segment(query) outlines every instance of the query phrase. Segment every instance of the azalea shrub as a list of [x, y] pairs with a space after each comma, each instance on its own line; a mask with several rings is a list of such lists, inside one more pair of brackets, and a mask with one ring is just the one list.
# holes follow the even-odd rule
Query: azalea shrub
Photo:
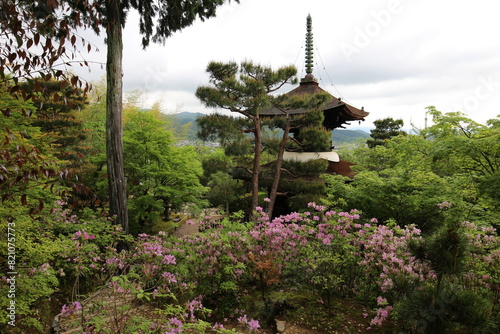
[[[318, 307], [333, 307], [332, 301], [341, 298], [355, 298], [372, 308], [371, 327], [381, 326], [389, 319], [404, 319], [409, 316], [410, 321], [401, 322], [407, 331], [426, 331], [439, 322], [439, 314], [421, 315], [422, 305], [409, 303], [418, 293], [427, 295], [431, 299], [460, 284], [463, 296], [475, 296], [477, 302], [476, 315], [462, 323], [456, 319], [461, 312], [452, 308], [450, 303], [444, 305], [449, 307], [438, 312], [449, 315], [439, 328], [470, 329], [486, 332], [495, 326], [499, 288], [498, 273], [499, 238], [494, 228], [478, 227], [470, 223], [463, 223], [450, 237], [460, 238], [461, 243], [456, 250], [467, 268], [457, 268], [442, 276], [440, 272], [448, 254], [443, 252], [443, 259], [422, 256], [416, 246], [434, 238], [443, 242], [449, 242], [439, 236], [425, 235], [414, 225], [402, 227], [395, 224], [379, 224], [376, 218], [366, 219], [359, 211], [341, 212], [330, 211], [310, 202], [308, 212], [290, 214], [270, 220], [259, 207], [257, 223], [241, 223], [227, 219], [216, 225], [206, 222], [200, 233], [177, 238], [164, 234], [155, 236], [141, 235], [131, 257], [135, 271], [142, 282], [142, 286], [152, 292], [152, 297], [161, 306], [180, 301], [185, 302], [198, 298], [212, 310], [210, 319], [231, 321], [248, 315], [258, 318], [264, 323], [279, 315], [279, 306], [286, 305], [289, 297], [296, 293], [309, 293], [318, 295]], [[450, 230], [451, 226], [443, 220], [443, 228], [437, 232]], [[437, 203], [439, 209], [447, 209], [451, 203]], [[458, 297], [448, 300], [459, 301]]]
[[[316, 301], [315, 307], [334, 313], [338, 301], [346, 298], [357, 300], [372, 310], [361, 315], [368, 318], [372, 330], [382, 330], [389, 323], [407, 332], [471, 331], [481, 333], [494, 333], [499, 329], [500, 263], [500, 239], [494, 227], [464, 222], [446, 213], [452, 203], [445, 202], [436, 204], [444, 212], [442, 226], [431, 234], [424, 234], [414, 225], [401, 227], [394, 223], [382, 224], [356, 210], [336, 212], [310, 202], [307, 211], [269, 219], [262, 208], [257, 208], [257, 221], [244, 223], [239, 217], [227, 218], [216, 224], [209, 220], [202, 222], [199, 233], [178, 237], [161, 232], [156, 235], [142, 234], [133, 239], [125, 234], [108, 219], [86, 211], [77, 217], [62, 203], [57, 203], [42, 223], [26, 228], [23, 241], [18, 244], [23, 256], [31, 253], [38, 234], [44, 237], [44, 244], [53, 250], [42, 247], [23, 263], [33, 269], [21, 271], [18, 277], [18, 288], [42, 287], [41, 294], [29, 293], [30, 298], [20, 297], [19, 319], [24, 328], [42, 328], [35, 315], [40, 302], [56, 296], [63, 306], [59, 317], [64, 325], [78, 326], [87, 333], [165, 333], [192, 332], [201, 333], [245, 331], [255, 332], [271, 323], [289, 309], [297, 306], [296, 298], [300, 295], [311, 295]], [[120, 251], [116, 248], [120, 242], [129, 245]], [[229, 322], [238, 328], [230, 330], [225, 328]]]
[[[405, 319], [402, 315], [409, 310], [413, 311], [412, 321], [402, 321], [403, 328], [411, 332], [425, 331], [435, 325], [440, 312], [447, 315], [442, 328], [458, 330], [495, 331], [498, 314], [498, 295], [500, 286], [498, 280], [500, 240], [493, 227], [478, 227], [470, 223], [457, 223], [456, 217], [450, 217], [442, 222], [442, 228], [430, 235], [425, 235], [414, 225], [402, 227], [395, 224], [379, 224], [376, 218], [366, 219], [359, 211], [343, 212], [328, 211], [323, 207], [310, 203], [308, 212], [294, 213], [271, 220], [258, 208], [260, 216], [257, 223], [242, 224], [225, 221], [221, 226], [196, 235], [187, 236], [176, 242], [177, 252], [183, 254], [186, 273], [196, 281], [198, 291], [214, 306], [221, 308], [222, 315], [227, 315], [233, 309], [253, 309], [244, 296], [249, 294], [261, 296], [261, 316], [273, 311], [272, 307], [277, 301], [286, 303], [286, 299], [275, 297], [290, 292], [302, 291], [317, 294], [319, 298], [318, 307], [332, 307], [331, 299], [348, 297], [361, 300], [373, 309], [371, 327], [382, 326], [387, 319]], [[414, 292], [429, 290], [433, 291], [432, 297], [446, 292], [450, 287], [459, 285], [463, 296], [475, 296], [477, 306], [466, 320], [457, 320], [463, 312], [451, 306], [430, 316], [418, 315], [421, 305], [407, 304]], [[453, 238], [461, 239], [460, 243], [455, 245], [455, 255], [443, 251], [434, 258], [420, 254], [412, 245], [432, 242], [433, 237], [444, 243], [454, 243]], [[457, 263], [460, 252], [461, 261], [466, 267], [450, 269], [444, 276], [440, 274], [446, 261]], [[441, 210], [447, 210], [452, 203], [444, 202], [435, 205]], [[446, 233], [442, 238], [439, 233]]]

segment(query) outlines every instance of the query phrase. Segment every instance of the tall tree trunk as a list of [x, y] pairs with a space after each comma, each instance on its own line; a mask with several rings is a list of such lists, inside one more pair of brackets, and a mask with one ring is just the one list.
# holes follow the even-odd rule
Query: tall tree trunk
[[283, 135], [280, 145], [276, 162], [275, 173], [271, 189], [270, 196], [270, 201], [268, 206], [267, 215], [271, 218], [272, 216], [276, 200], [279, 183], [281, 175], [281, 169], [283, 161], [283, 157], [286, 146], [288, 139], [291, 126], [291, 120], [287, 112], [285, 127]]
[[106, 0], [107, 23], [106, 27], [107, 41], [107, 63], [106, 67], [107, 81], [106, 122], [106, 140], [107, 168], [109, 188], [110, 214], [116, 217], [115, 223], [120, 224], [125, 232], [128, 233], [128, 220], [126, 190], [123, 156], [122, 121], [122, 55], [123, 51], [122, 30], [122, 12], [120, 4], [120, 0]]
[[252, 216], [255, 221], [255, 210], [258, 205], [259, 180], [260, 165], [261, 147], [261, 135], [260, 120], [258, 115], [252, 118], [254, 124], [255, 130], [254, 134], [255, 136], [255, 140], [254, 157], [252, 175], [252, 200], [251, 204]]

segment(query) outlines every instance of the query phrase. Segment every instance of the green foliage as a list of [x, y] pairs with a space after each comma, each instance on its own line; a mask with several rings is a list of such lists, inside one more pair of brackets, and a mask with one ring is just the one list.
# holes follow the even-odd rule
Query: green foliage
[[[104, 217], [99, 217], [90, 210], [86, 210], [81, 221], [68, 210], [62, 207], [63, 203], [47, 204], [47, 208], [35, 217], [31, 217], [24, 213], [24, 208], [16, 205], [11, 201], [6, 201], [0, 208], [0, 219], [3, 223], [12, 214], [15, 241], [10, 243], [15, 245], [16, 271], [16, 326], [23, 333], [35, 329], [42, 332], [44, 323], [51, 323], [51, 314], [45, 311], [46, 308], [50, 309], [48, 301], [51, 297], [56, 304], [59, 300], [59, 292], [64, 300], [77, 298], [79, 293], [91, 291], [104, 282], [108, 276], [101, 272], [107, 255], [116, 254], [116, 246], [118, 242], [128, 240]], [[7, 224], [1, 224], [0, 250], [3, 258], [7, 259]], [[10, 299], [3, 297], [0, 301], [0, 315], [4, 317]], [[9, 287], [4, 283], [0, 287], [0, 291], [5, 297]], [[115, 271], [109, 270], [111, 275]]]
[[445, 180], [428, 171], [416, 170], [386, 169], [380, 172], [374, 171], [362, 171], [356, 175], [353, 182], [348, 183], [343, 179], [336, 177], [327, 177], [329, 198], [333, 201], [338, 203], [341, 208], [355, 207], [360, 208], [368, 217], [376, 217], [382, 221], [395, 220], [398, 224], [405, 225], [415, 224], [426, 231], [438, 227], [442, 219], [439, 208], [436, 204], [455, 197], [454, 191]]
[[373, 148], [380, 145], [385, 145], [386, 141], [394, 137], [401, 135], [407, 135], [404, 131], [400, 130], [404, 124], [403, 119], [395, 120], [392, 118], [385, 118], [387, 119], [378, 120], [374, 121], [375, 129], [369, 131], [372, 133], [370, 135], [372, 139], [367, 140], [368, 147]]
[[[310, 110], [306, 113], [298, 115], [291, 120], [291, 132], [294, 134], [293, 141], [288, 140], [287, 149], [292, 151], [309, 152], [319, 152], [330, 151], [332, 146], [331, 135], [331, 131], [329, 131], [323, 126], [324, 116], [323, 112], [315, 105], [308, 108]], [[325, 97], [321, 94], [317, 94], [319, 95], [310, 97], [309, 99], [321, 104]], [[273, 124], [282, 128], [284, 127], [283, 121], [280, 122], [281, 117], [277, 117], [277, 119], [273, 120]], [[302, 99], [294, 102], [307, 106], [309, 106], [312, 102], [306, 99]]]
[[[250, 212], [254, 211], [258, 204], [259, 182], [259, 170], [261, 163], [262, 141], [262, 126], [260, 112], [265, 108], [270, 107], [274, 99], [271, 93], [280, 89], [284, 84], [296, 82], [296, 69], [292, 66], [281, 67], [276, 70], [265, 66], [257, 65], [249, 61], [244, 61], [239, 65], [234, 62], [223, 63], [219, 62], [210, 62], [207, 67], [207, 72], [209, 73], [211, 86], [201, 86], [197, 88], [196, 95], [206, 107], [221, 108], [240, 114], [246, 118], [242, 120], [232, 119], [230, 126], [232, 138], [241, 139], [226, 147], [237, 148], [246, 148], [233, 144], [245, 142], [249, 133], [253, 134], [254, 140], [253, 145], [253, 157], [251, 167], [252, 178], [251, 183], [252, 198], [250, 208]], [[213, 124], [223, 119], [219, 118], [210, 120], [210, 129], [214, 129]], [[216, 131], [210, 131], [204, 134], [210, 136]], [[245, 126], [237, 126], [240, 122], [245, 122]], [[241, 156], [241, 152], [231, 151]], [[224, 129], [221, 133], [227, 131]], [[238, 132], [234, 131], [239, 128]]]
[[302, 162], [294, 161], [292, 160], [283, 162], [283, 166], [284, 172], [280, 180], [279, 186], [278, 190], [288, 193], [289, 197], [287, 201], [290, 210], [295, 211], [302, 211], [306, 209], [309, 202], [317, 202], [319, 203], [324, 196], [326, 189], [325, 180], [319, 177], [327, 168], [329, 162], [325, 160], [319, 159]]
[[301, 149], [305, 152], [323, 152], [331, 150], [331, 132], [324, 128], [320, 128], [310, 126], [301, 128], [299, 135], [296, 139], [300, 142]]
[[[11, 300], [15, 301], [16, 326], [21, 330], [35, 329], [41, 332], [43, 328], [42, 322], [47, 320], [41, 318], [37, 307], [57, 291], [59, 286], [57, 271], [58, 267], [54, 265], [54, 259], [63, 251], [64, 243], [53, 236], [50, 230], [45, 229], [36, 221], [30, 218], [20, 210], [7, 207], [0, 209], [2, 219], [1, 232], [0, 243], [3, 267], [7, 269], [7, 253], [8, 245], [14, 248], [15, 263], [14, 270], [18, 274], [5, 276], [4, 282], [0, 286], [0, 293], [5, 297], [0, 299], [0, 315], [3, 319], [7, 319], [8, 309]], [[10, 237], [14, 236], [14, 242], [7, 242], [8, 233], [5, 215], [19, 214], [13, 221]], [[15, 279], [6, 285], [6, 278]], [[11, 291], [10, 287], [12, 283], [15, 288]], [[12, 298], [7, 298], [8, 294], [13, 294]], [[9, 209], [8, 214], [4, 209]]]
[[401, 320], [403, 329], [407, 331], [419, 333], [458, 333], [462, 332], [473, 333], [482, 333], [487, 327], [487, 323], [490, 304], [485, 300], [470, 290], [466, 290], [461, 286], [456, 284], [446, 283], [437, 294], [433, 286], [425, 286], [420, 289], [415, 289], [411, 294], [396, 305], [397, 311], [396, 317]]
[[[0, 107], [9, 109], [12, 113], [9, 117], [4, 116], [0, 117], [0, 126], [4, 131], [4, 137], [0, 145], [0, 197], [7, 207], [18, 205], [23, 205], [29, 213], [35, 215], [43, 209], [46, 202], [51, 203], [56, 199], [56, 194], [63, 194], [67, 189], [60, 185], [59, 181], [69, 174], [65, 168], [66, 162], [58, 158], [56, 150], [52, 145], [52, 138], [42, 132], [40, 128], [33, 125], [35, 119], [33, 115], [29, 117], [23, 110], [34, 109], [33, 103], [16, 99], [7, 93], [4, 86], [0, 90]], [[12, 203], [6, 204], [8, 199], [15, 199], [16, 204]]]
[[394, 219], [401, 224], [414, 224], [426, 230], [439, 226], [440, 214], [434, 203], [449, 201], [453, 202], [455, 208], [467, 213], [469, 218], [489, 224], [498, 224], [499, 217], [494, 209], [497, 205], [496, 199], [498, 152], [497, 145], [499, 132], [496, 120], [491, 120], [485, 125], [478, 124], [458, 113], [451, 113], [444, 115], [430, 107], [436, 124], [416, 135], [397, 136], [372, 149], [358, 147], [344, 157], [358, 164], [355, 168], [358, 172], [352, 182], [330, 177], [329, 201], [344, 209], [355, 207], [369, 215], [384, 220]]
[[234, 202], [238, 196], [238, 189], [241, 188], [241, 181], [235, 179], [230, 175], [225, 172], [220, 171], [211, 175], [208, 185], [211, 189], [207, 196], [212, 206], [217, 206], [221, 205], [227, 213], [232, 212], [230, 207], [230, 203]]
[[[495, 325], [491, 317], [491, 296], [483, 293], [482, 289], [475, 286], [474, 282], [467, 279], [466, 273], [477, 272], [477, 267], [473, 269], [469, 263], [474, 252], [471, 242], [472, 237], [479, 241], [481, 236], [466, 223], [459, 224], [456, 212], [446, 211], [446, 224], [423, 239], [417, 240], [411, 240], [408, 244], [410, 252], [414, 255], [416, 260], [427, 263], [435, 274], [435, 279], [429, 280], [404, 295], [396, 306], [397, 318], [406, 320], [403, 327], [408, 330], [427, 333], [460, 332], [460, 331], [488, 333], [488, 328]], [[445, 201], [443, 209], [448, 210], [449, 204]], [[472, 236], [467, 234], [473, 232]]]
[[324, 118], [324, 113], [319, 109], [315, 109], [317, 110], [312, 110], [300, 116], [296, 121], [302, 125], [312, 126], [316, 127], [320, 127], [323, 126]]
[[200, 197], [207, 189], [200, 184], [200, 178], [202, 174], [202, 167], [196, 152], [190, 147], [174, 147], [170, 132], [166, 131], [161, 120], [152, 112], [132, 110], [128, 115], [124, 128], [124, 142], [125, 168], [131, 197], [130, 202], [130, 230], [134, 233], [149, 233], [153, 224], [158, 218], [161, 211], [170, 206], [179, 210], [184, 203], [193, 203], [199, 205], [204, 205]]
[[222, 147], [226, 147], [232, 145], [235, 136], [242, 132], [252, 128], [252, 123], [243, 118], [237, 118], [216, 113], [214, 114], [210, 114], [196, 119], [199, 128], [198, 135], [199, 138], [205, 141], [218, 141]]
[[421, 134], [427, 137], [433, 145], [430, 153], [434, 166], [439, 166], [437, 173], [456, 176], [461, 174], [467, 175], [471, 182], [471, 186], [475, 188], [481, 206], [497, 208], [498, 173], [500, 166], [500, 128], [498, 119], [487, 120], [486, 125], [479, 124], [459, 113], [451, 113], [443, 114], [430, 106], [428, 110], [433, 117], [434, 124]]
[[328, 161], [323, 159], [318, 159], [312, 160], [302, 162], [302, 161], [293, 160], [283, 161], [283, 168], [292, 172], [296, 176], [318, 176], [326, 171], [328, 165]]
[[217, 149], [212, 152], [202, 157], [203, 179], [203, 184], [206, 185], [211, 176], [219, 172], [224, 172], [228, 170], [232, 167], [232, 162], [231, 158], [226, 155], [221, 149]]
[[[47, 82], [40, 78], [27, 82], [22, 85], [24, 90], [33, 94], [33, 105], [36, 109], [34, 114], [36, 118], [32, 125], [40, 127], [42, 131], [51, 135], [52, 143], [57, 146], [60, 156], [67, 156], [71, 155], [72, 159], [78, 158], [78, 153], [83, 153], [84, 151], [78, 150], [78, 144], [85, 139], [85, 134], [82, 121], [78, 114], [86, 103], [86, 99], [83, 94], [82, 90], [72, 88], [69, 82], [52, 80]], [[34, 89], [35, 84], [43, 92], [36, 94]], [[74, 153], [70, 152], [77, 151]]]
[[428, 261], [440, 280], [444, 276], [459, 273], [463, 270], [467, 249], [467, 241], [463, 229], [450, 223], [441, 227], [421, 242], [410, 243], [410, 250], [415, 254], [416, 258], [422, 260], [424, 259]]
[[356, 280], [361, 274], [361, 269], [357, 264], [357, 260], [354, 254], [356, 251], [353, 245], [337, 231], [332, 240], [328, 245], [321, 243], [311, 243], [301, 249], [301, 256], [308, 260], [297, 270], [309, 272], [308, 281], [303, 283], [308, 284], [314, 288], [328, 308], [334, 308], [333, 301], [339, 298], [352, 298]]
[[240, 66], [234, 62], [225, 63], [217, 62], [212, 62], [208, 64], [207, 71], [210, 75], [210, 81], [213, 87], [205, 86], [199, 87], [196, 92], [196, 96], [208, 107], [220, 107], [235, 112], [240, 113], [245, 116], [257, 117], [259, 110], [270, 105], [272, 97], [268, 94], [278, 89], [284, 84], [293, 81], [292, 79], [296, 74], [296, 69], [292, 66], [284, 67], [274, 70], [268, 67], [258, 65], [248, 62], [242, 62]]

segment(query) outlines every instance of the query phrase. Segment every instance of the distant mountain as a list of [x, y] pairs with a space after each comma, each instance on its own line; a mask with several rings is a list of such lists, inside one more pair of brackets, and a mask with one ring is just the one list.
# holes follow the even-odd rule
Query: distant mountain
[[197, 134], [198, 128], [196, 120], [199, 116], [205, 115], [201, 113], [181, 112], [180, 113], [170, 114], [162, 114], [163, 119], [167, 121], [167, 129], [173, 133], [175, 137], [179, 140], [189, 141], [193, 141], [197, 139]]
[[[186, 140], [196, 140], [196, 134], [198, 130], [196, 119], [201, 116], [205, 116], [206, 114], [201, 113], [183, 112], [172, 114], [164, 114], [163, 116], [165, 120], [169, 121], [170, 125], [170, 130], [180, 138]], [[368, 133], [362, 130], [357, 130], [337, 129], [332, 132], [332, 141], [335, 146], [348, 143], [353, 143], [361, 139], [365, 140], [371, 137]]]
[[201, 113], [181, 112], [180, 113], [172, 114], [168, 114], [166, 115], [175, 119], [182, 125], [192, 122], [195, 123], [196, 119], [200, 116], [204, 116], [206, 114]]
[[335, 129], [332, 133], [332, 140], [334, 145], [337, 146], [341, 144], [349, 143], [353, 143], [360, 140], [361, 139], [366, 140], [370, 138], [370, 134], [362, 130], [353, 130], [339, 129]]

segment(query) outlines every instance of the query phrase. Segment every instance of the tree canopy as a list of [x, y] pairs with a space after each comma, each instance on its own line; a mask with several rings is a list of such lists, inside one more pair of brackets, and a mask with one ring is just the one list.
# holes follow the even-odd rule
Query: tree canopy
[[401, 135], [407, 134], [403, 131], [401, 129], [404, 124], [403, 120], [400, 119], [396, 120], [390, 117], [380, 120], [374, 121], [375, 129], [370, 130], [372, 139], [367, 140], [367, 145], [372, 148], [379, 145], [384, 145], [386, 141], [396, 136]]
[[373, 148], [359, 147], [346, 157], [359, 165], [357, 167], [358, 172], [352, 181], [347, 183], [339, 178], [330, 178], [330, 198], [341, 207], [356, 207], [370, 215], [386, 221], [395, 221], [400, 224], [414, 224], [426, 230], [431, 230], [439, 227], [440, 217], [440, 207], [436, 204], [444, 201], [453, 203], [454, 210], [462, 210], [463, 214], [478, 221], [484, 220], [498, 224], [500, 217], [494, 212], [498, 206], [499, 172], [499, 128], [497, 119], [490, 120], [484, 125], [475, 122], [461, 113], [441, 113], [431, 106], [429, 110], [433, 116], [433, 125], [415, 135], [398, 136], [385, 141], [385, 145], [378, 145]]
[[151, 233], [151, 227], [162, 215], [164, 211], [170, 208], [181, 210], [184, 203], [203, 205], [203, 195], [207, 189], [200, 184], [200, 178], [203, 173], [201, 163], [192, 147], [176, 147], [173, 142], [172, 135], [165, 128], [165, 123], [152, 111], [142, 111], [137, 109], [128, 113], [124, 128], [124, 139], [125, 173], [128, 183], [128, 192], [130, 200], [131, 230], [134, 234], [141, 233]]
[[[80, 28], [92, 28], [98, 33], [103, 27], [106, 33], [107, 53], [106, 71], [107, 75], [106, 124], [107, 172], [108, 170], [110, 210], [117, 223], [122, 225], [126, 232], [128, 228], [128, 221], [123, 156], [122, 105], [122, 62], [123, 42], [122, 31], [129, 10], [137, 10], [140, 16], [139, 29], [143, 37], [142, 42], [144, 48], [151, 42], [162, 42], [173, 33], [190, 25], [198, 18], [202, 20], [215, 16], [217, 7], [225, 3], [225, 0], [209, 0], [201, 2], [196, 0], [160, 0], [156, 1], [144, 0], [100, 0], [92, 2], [71, 0], [39, 2], [20, 0], [2, 2], [1, 13], [1, 33], [4, 43], [0, 56], [0, 77], [4, 80], [11, 74], [15, 84], [9, 88], [12, 94], [20, 91], [23, 98], [28, 99], [32, 96], [25, 93], [17, 84], [20, 78], [30, 79], [33, 72], [41, 72], [47, 81], [52, 77], [64, 77], [64, 71], [55, 69], [61, 59], [66, 65], [68, 60], [72, 61], [77, 49], [77, 37], [73, 29]], [[42, 48], [43, 53], [35, 54], [29, 50], [34, 45]], [[72, 77], [70, 82], [74, 85], [79, 83], [79, 77]], [[67, 41], [71, 46], [73, 53], [67, 51], [66, 46]], [[7, 116], [10, 110], [1, 110]], [[87, 61], [82, 60], [81, 64], [88, 65]], [[89, 52], [92, 47], [87, 43]], [[85, 92], [90, 88], [86, 85]]]
[[260, 112], [263, 108], [271, 106], [274, 98], [271, 94], [286, 84], [296, 82], [296, 69], [292, 66], [282, 67], [276, 70], [249, 62], [243, 62], [239, 65], [234, 62], [225, 63], [217, 62], [210, 62], [207, 67], [207, 72], [209, 73], [211, 86], [202, 86], [197, 88], [196, 95], [207, 107], [219, 107], [243, 115], [252, 122], [252, 128], [242, 129], [242, 133], [252, 133], [254, 137], [254, 151], [253, 164], [251, 172], [252, 178], [252, 193], [251, 210], [255, 210], [258, 204], [260, 160], [262, 149], [262, 132]]

